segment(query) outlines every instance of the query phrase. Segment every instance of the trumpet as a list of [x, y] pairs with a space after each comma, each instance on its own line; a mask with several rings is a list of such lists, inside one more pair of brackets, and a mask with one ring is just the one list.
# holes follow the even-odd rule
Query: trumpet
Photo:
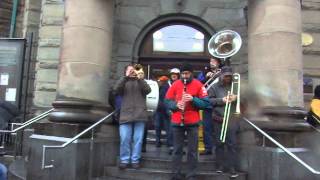
[[134, 77], [137, 77], [139, 79], [143, 79], [144, 78], [144, 74], [143, 67], [141, 64], [136, 64], [132, 67], [134, 67], [134, 71], [132, 72]]

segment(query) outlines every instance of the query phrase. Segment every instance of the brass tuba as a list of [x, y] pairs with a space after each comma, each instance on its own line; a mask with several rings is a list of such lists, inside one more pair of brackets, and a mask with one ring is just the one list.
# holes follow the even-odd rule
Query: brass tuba
[[240, 50], [242, 44], [242, 40], [240, 35], [236, 32], [231, 30], [223, 30], [213, 35], [210, 39], [208, 43], [208, 50], [211, 55], [218, 58], [225, 59], [234, 55]]

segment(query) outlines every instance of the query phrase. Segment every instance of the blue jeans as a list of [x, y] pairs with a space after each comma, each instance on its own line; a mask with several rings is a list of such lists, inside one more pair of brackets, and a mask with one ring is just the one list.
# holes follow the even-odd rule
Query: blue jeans
[[205, 109], [203, 112], [203, 117], [204, 135], [204, 139], [205, 149], [211, 151], [213, 147], [213, 124], [212, 113], [212, 109]]
[[139, 163], [139, 161], [141, 157], [141, 151], [143, 140], [144, 131], [145, 123], [143, 122], [132, 122], [128, 123], [120, 124], [120, 162], [123, 163], [130, 163], [130, 159], [132, 163]]
[[7, 180], [7, 169], [4, 165], [0, 163], [0, 180]]

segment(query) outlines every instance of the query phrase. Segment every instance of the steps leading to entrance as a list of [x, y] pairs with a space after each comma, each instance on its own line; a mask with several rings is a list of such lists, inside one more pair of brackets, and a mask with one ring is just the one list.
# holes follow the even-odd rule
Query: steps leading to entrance
[[[106, 167], [105, 170], [105, 176], [111, 176], [115, 177], [126, 178], [132, 180], [142, 180], [146, 179], [159, 180], [168, 180], [170, 179], [172, 175], [171, 170], [145, 168], [142, 168], [137, 170], [133, 169], [119, 170], [119, 168], [117, 167]], [[213, 171], [201, 171], [197, 173], [197, 178], [203, 180], [213, 180], [211, 179], [220, 180], [229, 180], [230, 178], [228, 174], [220, 174], [216, 173]], [[239, 176], [234, 179], [241, 180], [246, 180], [246, 174], [244, 173], [239, 173]]]

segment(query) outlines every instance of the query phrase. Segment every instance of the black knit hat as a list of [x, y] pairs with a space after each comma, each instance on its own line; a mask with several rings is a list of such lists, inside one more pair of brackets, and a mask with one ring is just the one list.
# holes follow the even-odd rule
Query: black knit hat
[[184, 63], [180, 70], [182, 71], [180, 72], [187, 71], [193, 72], [193, 68], [191, 64], [185, 63]]
[[231, 67], [229, 66], [223, 66], [221, 69], [221, 74], [224, 76], [229, 75], [233, 75], [233, 72]]

